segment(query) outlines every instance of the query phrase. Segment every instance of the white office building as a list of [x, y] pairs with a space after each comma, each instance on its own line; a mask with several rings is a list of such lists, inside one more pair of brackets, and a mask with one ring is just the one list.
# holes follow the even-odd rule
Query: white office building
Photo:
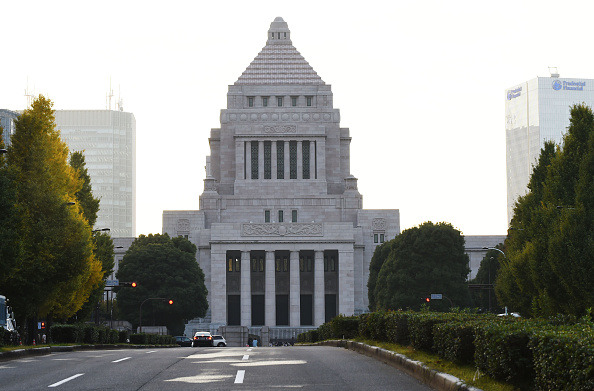
[[507, 204], [508, 224], [513, 216], [513, 209], [518, 197], [527, 193], [527, 186], [534, 166], [537, 162], [545, 141], [550, 139], [559, 145], [569, 124], [570, 107], [575, 104], [584, 103], [592, 107], [594, 103], [594, 80], [588, 79], [578, 79], [560, 78], [558, 74], [552, 74], [551, 77], [538, 77], [505, 90], [505, 103], [506, 155], [507, 177]]
[[136, 199], [135, 140], [136, 126], [134, 114], [128, 112], [109, 110], [56, 110], [55, 115], [57, 128], [60, 130], [62, 139], [67, 145], [70, 151], [84, 151], [86, 167], [90, 176], [93, 195], [100, 199], [100, 207], [94, 229], [110, 228], [111, 237], [135, 237], [136, 225]]

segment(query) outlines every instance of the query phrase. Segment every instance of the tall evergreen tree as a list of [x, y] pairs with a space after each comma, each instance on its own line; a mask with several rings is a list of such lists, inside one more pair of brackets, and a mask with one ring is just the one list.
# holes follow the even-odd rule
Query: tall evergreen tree
[[7, 168], [12, 175], [15, 193], [14, 206], [18, 220], [15, 224], [16, 237], [12, 243], [20, 252], [0, 284], [10, 298], [18, 317], [26, 317], [31, 320], [37, 317], [54, 316], [64, 319], [77, 311], [87, 299], [92, 289], [99, 284], [101, 265], [94, 257], [90, 226], [80, 212], [80, 205], [68, 205], [75, 200], [75, 193], [81, 189], [81, 183], [73, 169], [67, 164], [68, 149], [60, 139], [56, 126], [51, 101], [40, 95], [21, 115], [15, 122], [15, 131], [11, 139], [12, 143], [7, 159]]
[[594, 115], [589, 107], [576, 105], [571, 108], [570, 124], [564, 137], [562, 146], [556, 149], [552, 143], [546, 143], [530, 180], [528, 194], [517, 201], [511, 225], [515, 229], [510, 231], [506, 243], [508, 258], [503, 265], [497, 280], [496, 291], [502, 304], [520, 310], [524, 315], [547, 316], [559, 313], [582, 315], [594, 305], [594, 206], [592, 196], [594, 188]]
[[436, 223], [426, 222], [417, 227], [405, 230], [392, 241], [391, 250], [378, 275], [375, 291], [376, 309], [419, 309], [424, 302], [423, 299], [434, 293], [446, 295], [445, 300], [434, 300], [429, 304], [436, 310], [447, 310], [450, 306], [450, 301], [457, 307], [464, 307], [470, 305], [470, 298], [466, 281], [469, 270], [468, 264], [469, 260], [464, 251], [464, 239], [460, 232], [447, 223]]

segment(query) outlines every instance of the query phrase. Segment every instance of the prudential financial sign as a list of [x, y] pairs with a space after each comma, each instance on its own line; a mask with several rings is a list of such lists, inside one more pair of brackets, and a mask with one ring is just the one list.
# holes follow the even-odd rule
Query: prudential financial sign
[[586, 82], [576, 81], [566, 81], [554, 80], [552, 84], [552, 86], [553, 90], [557, 91], [562, 90], [568, 90], [583, 91], [584, 87], [586, 86]]

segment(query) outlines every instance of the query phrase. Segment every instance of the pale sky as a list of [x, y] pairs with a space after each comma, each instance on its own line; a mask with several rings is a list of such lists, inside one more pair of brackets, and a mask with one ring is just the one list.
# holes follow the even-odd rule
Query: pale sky
[[203, 183], [210, 129], [220, 127], [220, 110], [226, 107], [227, 86], [233, 84], [266, 43], [267, 31], [274, 18], [280, 15], [289, 25], [293, 44], [334, 92], [334, 107], [341, 111], [341, 127], [351, 128], [351, 173], [357, 178], [365, 209], [400, 209], [401, 230], [429, 221], [447, 221], [467, 235], [499, 235], [507, 233], [504, 111], [505, 89], [538, 76], [549, 76], [548, 66], [557, 66], [562, 78], [594, 78], [594, 53], [591, 49], [593, 3], [584, 1], [416, 1], [179, 1], [2, 1], [0, 7], [3, 50], [0, 62], [0, 108], [22, 110], [26, 106], [25, 89], [48, 96], [55, 104], [54, 109], [105, 109], [110, 77], [114, 94], [124, 100], [124, 110], [135, 114], [137, 129], [137, 235], [162, 232], [162, 210], [196, 210]]

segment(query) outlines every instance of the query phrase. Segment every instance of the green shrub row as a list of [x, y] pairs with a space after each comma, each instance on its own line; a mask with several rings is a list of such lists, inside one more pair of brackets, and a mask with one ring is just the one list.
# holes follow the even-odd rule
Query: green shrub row
[[100, 344], [108, 344], [127, 343], [127, 332], [123, 331], [113, 330], [103, 326], [99, 326], [91, 324], [55, 324], [50, 327], [49, 334], [50, 341], [54, 343], [77, 343]]
[[173, 336], [165, 335], [148, 334], [144, 333], [140, 333], [136, 334], [130, 334], [130, 344], [151, 345], [170, 345], [175, 344], [175, 339]]
[[18, 345], [19, 343], [19, 336], [17, 332], [15, 331], [9, 331], [1, 327], [0, 328], [0, 347], [5, 346], [11, 346]]
[[523, 389], [550, 390], [554, 389], [573, 390], [594, 390], [594, 325], [588, 321], [563, 320], [557, 317], [548, 321], [463, 313], [442, 313], [399, 311], [379, 311], [355, 317], [338, 317], [314, 330], [298, 335], [298, 342], [313, 342], [330, 339], [352, 338], [349, 331], [357, 324], [358, 336], [362, 338], [411, 345], [416, 349], [434, 353], [445, 359], [461, 365], [475, 365], [477, 369], [495, 379], [507, 382]]

